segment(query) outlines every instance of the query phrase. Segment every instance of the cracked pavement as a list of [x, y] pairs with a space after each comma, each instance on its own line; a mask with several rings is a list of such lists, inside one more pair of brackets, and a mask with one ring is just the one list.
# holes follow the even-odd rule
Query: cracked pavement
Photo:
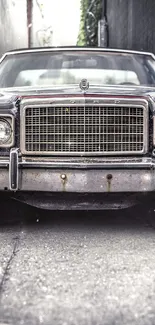
[[130, 211], [106, 212], [74, 212], [65, 213], [41, 211], [36, 213], [36, 221], [31, 222], [24, 219], [19, 222], [0, 226], [0, 324], [27, 325], [36, 324], [55, 325], [84, 325], [88, 324], [99, 325], [106, 325], [111, 324], [116, 325], [125, 324], [140, 325], [155, 324], [155, 242], [154, 215], [150, 217], [149, 222], [142, 213], [138, 215], [135, 210]]

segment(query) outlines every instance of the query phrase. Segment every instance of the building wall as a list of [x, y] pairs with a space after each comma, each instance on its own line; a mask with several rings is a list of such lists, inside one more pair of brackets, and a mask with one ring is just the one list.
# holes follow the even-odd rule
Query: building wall
[[0, 0], [0, 56], [5, 52], [8, 50], [19, 48], [26, 47], [28, 46], [27, 27], [27, 9], [26, 0]]
[[32, 23], [31, 36], [32, 34], [31, 43], [31, 47], [48, 46], [52, 46], [53, 34], [53, 32], [51, 22], [48, 21], [46, 12], [46, 8], [47, 6], [49, 13], [50, 11], [50, 2], [53, 0], [43, 0], [45, 1], [37, 0], [33, 0], [32, 5]]
[[80, 16], [80, 0], [33, 0], [33, 10], [32, 15], [33, 19], [32, 24], [32, 42], [31, 47], [39, 46], [55, 46], [72, 45], [76, 45], [79, 30]]
[[109, 47], [140, 50], [150, 51], [155, 52], [155, 0], [107, 0], [107, 15], [109, 34]]

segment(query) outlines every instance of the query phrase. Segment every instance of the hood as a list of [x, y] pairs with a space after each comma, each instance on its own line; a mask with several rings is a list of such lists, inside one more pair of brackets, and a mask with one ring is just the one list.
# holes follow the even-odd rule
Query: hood
[[90, 88], [85, 92], [84, 92], [80, 89], [79, 85], [65, 85], [63, 86], [41, 87], [31, 87], [9, 88], [1, 88], [0, 91], [0, 103], [4, 102], [4, 101], [9, 103], [11, 101], [18, 97], [42, 95], [60, 95], [64, 96], [69, 95], [75, 96], [77, 95], [86, 96], [93, 95], [97, 95], [128, 96], [145, 96], [152, 97], [155, 101], [155, 87], [133, 86], [104, 86], [98, 85], [90, 86]]

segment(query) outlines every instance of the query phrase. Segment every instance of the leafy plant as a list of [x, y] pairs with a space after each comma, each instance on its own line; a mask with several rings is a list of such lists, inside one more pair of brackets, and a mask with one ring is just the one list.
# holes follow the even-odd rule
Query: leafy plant
[[81, 12], [80, 27], [77, 44], [79, 46], [97, 46], [98, 44], [98, 22], [101, 18], [102, 6], [102, 0], [81, 0]]

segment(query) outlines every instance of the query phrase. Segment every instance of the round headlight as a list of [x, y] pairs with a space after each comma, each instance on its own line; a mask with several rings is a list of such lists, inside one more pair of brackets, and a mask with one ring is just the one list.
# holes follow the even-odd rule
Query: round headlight
[[0, 120], [0, 144], [4, 144], [8, 142], [11, 136], [12, 131], [11, 126], [8, 122], [4, 120]]

